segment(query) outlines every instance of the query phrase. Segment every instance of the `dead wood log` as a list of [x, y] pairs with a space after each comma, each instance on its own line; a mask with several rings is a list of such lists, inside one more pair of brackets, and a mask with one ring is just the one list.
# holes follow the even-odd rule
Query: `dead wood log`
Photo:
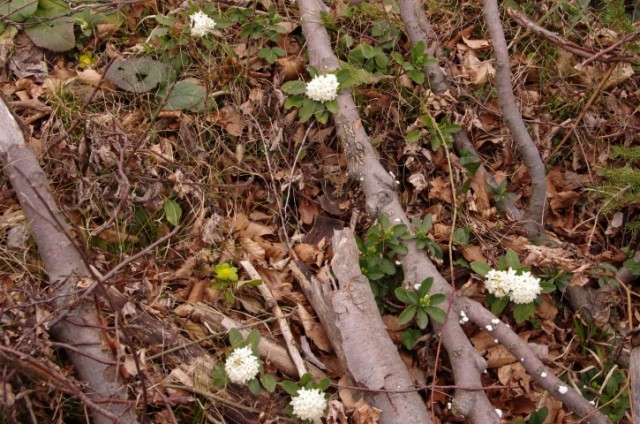
[[0, 126], [3, 130], [3, 136], [0, 140], [1, 161], [28, 220], [30, 230], [35, 240], [49, 278], [55, 310], [67, 313], [65, 317], [53, 326], [52, 333], [57, 340], [75, 348], [67, 350], [79, 379], [87, 384], [85, 391], [89, 398], [102, 401], [102, 410], [92, 409], [94, 422], [98, 424], [117, 422], [124, 423], [138, 423], [134, 408], [126, 404], [127, 391], [116, 366], [116, 360], [110, 351], [104, 349], [96, 306], [92, 297], [79, 296], [89, 279], [90, 273], [70, 238], [67, 225], [51, 194], [46, 177], [33, 153], [25, 144], [21, 129], [4, 102], [0, 99]]
[[329, 285], [316, 281], [312, 281], [297, 265], [293, 265], [292, 270], [326, 330], [327, 334], [342, 365], [355, 385], [368, 390], [363, 393], [364, 399], [373, 406], [382, 411], [381, 423], [394, 424], [431, 423], [423, 400], [414, 389], [414, 384], [395, 346], [389, 337], [381, 318], [368, 279], [362, 275], [359, 265], [359, 251], [351, 230], [345, 229], [335, 232], [332, 241], [334, 254], [331, 267], [339, 282], [339, 290], [331, 291]]

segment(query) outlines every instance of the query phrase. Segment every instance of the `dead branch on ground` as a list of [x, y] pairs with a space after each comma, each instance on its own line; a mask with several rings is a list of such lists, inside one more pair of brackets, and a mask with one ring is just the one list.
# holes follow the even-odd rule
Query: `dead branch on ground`
[[547, 190], [545, 168], [539, 152], [530, 135], [525, 125], [513, 91], [508, 49], [500, 18], [497, 0], [483, 0], [485, 18], [493, 44], [493, 48], [496, 59], [496, 86], [499, 101], [503, 116], [503, 120], [511, 132], [515, 144], [522, 155], [530, 176], [532, 191], [524, 225], [527, 230], [529, 237], [539, 236], [543, 230], [544, 218], [547, 201]]

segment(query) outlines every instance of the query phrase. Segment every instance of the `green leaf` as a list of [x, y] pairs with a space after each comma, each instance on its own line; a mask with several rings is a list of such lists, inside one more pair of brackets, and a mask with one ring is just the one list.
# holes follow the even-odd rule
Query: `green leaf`
[[498, 315], [501, 314], [504, 309], [507, 305], [509, 301], [510, 300], [508, 296], [504, 296], [501, 298], [495, 298], [494, 296], [490, 295], [488, 295], [494, 298], [495, 299], [491, 304], [491, 311], [494, 315]]
[[[246, 338], [246, 342], [253, 348], [257, 348], [259, 343], [260, 337], [260, 331], [253, 329]], [[258, 352], [253, 352], [256, 353]]]
[[211, 374], [211, 381], [213, 386], [217, 388], [223, 388], [227, 385], [228, 381], [227, 376], [225, 370], [225, 364], [220, 364], [220, 365], [212, 369]]
[[636, 259], [633, 258], [629, 258], [631, 259], [627, 259], [623, 264], [623, 267], [627, 268], [632, 274], [636, 276], [640, 275], [640, 262], [634, 260]]
[[488, 264], [481, 262], [477, 261], [473, 261], [470, 265], [473, 271], [482, 276], [486, 276], [491, 269], [492, 269]]
[[297, 107], [297, 108], [301, 107], [305, 99], [305, 97], [298, 95], [294, 96], [292, 96], [287, 98], [284, 104], [285, 109], [289, 109], [293, 107]]
[[72, 17], [63, 17], [54, 19], [32, 26], [25, 28], [25, 32], [36, 46], [56, 52], [63, 52], [73, 49], [75, 46], [74, 23]]
[[309, 388], [308, 386], [313, 383], [313, 379], [311, 374], [309, 373], [305, 373], [300, 379], [300, 386], [302, 387]]
[[115, 61], [106, 73], [105, 77], [115, 84], [119, 88], [128, 91], [139, 93], [147, 92], [159, 88], [170, 80], [170, 70], [169, 66], [154, 60], [146, 58], [130, 58], [127, 59]]
[[425, 310], [428, 314], [430, 316], [437, 322], [439, 323], [443, 323], [445, 321], [446, 317], [446, 312], [440, 308], [434, 307], [428, 306], [430, 307], [425, 308]]
[[422, 333], [420, 330], [413, 328], [407, 328], [402, 332], [401, 336], [401, 340], [403, 344], [407, 349], [411, 350], [417, 341], [422, 335]]
[[334, 114], [337, 114], [339, 111], [339, 106], [337, 100], [332, 100], [324, 103], [326, 109], [330, 112]]
[[427, 277], [422, 281], [417, 294], [419, 298], [421, 298], [428, 294], [433, 284], [433, 278], [431, 277]]
[[230, 328], [228, 335], [231, 346], [235, 348], [243, 346], [245, 342], [244, 338], [238, 329], [234, 328], [232, 328], [231, 330]]
[[397, 287], [394, 291], [394, 293], [397, 299], [406, 304], [410, 304], [411, 303], [411, 299], [408, 294], [407, 290], [401, 287]]
[[516, 253], [510, 249], [506, 252], [505, 256], [506, 264], [507, 266], [516, 270], [520, 267], [520, 262], [518, 257]]
[[167, 198], [164, 203], [163, 207], [167, 221], [175, 227], [179, 225], [182, 214], [182, 210], [179, 204], [175, 201], [169, 198]]
[[264, 375], [260, 375], [260, 381], [262, 385], [268, 393], [273, 393], [277, 385], [276, 379], [271, 375], [269, 374], [262, 374]]
[[432, 305], [436, 305], [441, 303], [447, 300], [447, 295], [446, 295], [442, 293], [437, 293], [435, 294], [430, 296], [430, 304]]
[[407, 74], [416, 84], [423, 84], [425, 81], [425, 75], [423, 71], [421, 70], [409, 70], [408, 69]]
[[416, 322], [417, 326], [421, 329], [425, 329], [428, 326], [429, 318], [425, 310], [421, 309], [417, 309], [416, 316]]
[[388, 259], [387, 258], [383, 258], [379, 261], [378, 266], [379, 264], [378, 269], [383, 272], [387, 275], [395, 275], [396, 271], [396, 267], [395, 264]]
[[532, 413], [529, 419], [529, 424], [543, 424], [546, 419], [548, 415], [548, 409], [547, 407], [543, 407], [538, 410]]
[[257, 378], [253, 378], [253, 379], [247, 382], [246, 384], [249, 389], [249, 390], [253, 395], [257, 396], [260, 394], [261, 390], [261, 385], [258, 379]]
[[407, 133], [404, 138], [406, 142], [410, 143], [414, 143], [418, 142], [421, 138], [421, 131], [419, 130], [414, 130]]
[[299, 113], [300, 122], [303, 123], [309, 120], [314, 114], [318, 108], [318, 102], [312, 100], [307, 98], [305, 98], [301, 107]]
[[23, 22], [35, 13], [38, 7], [38, 0], [11, 0], [9, 1], [5, 0], [0, 3], [0, 17], [16, 22]]
[[453, 236], [452, 238], [454, 243], [466, 246], [469, 245], [470, 235], [470, 230], [467, 226], [463, 228], [458, 228], [454, 231]]
[[414, 317], [417, 311], [417, 308], [415, 304], [413, 304], [409, 306], [399, 315], [398, 319], [398, 323], [399, 325], [403, 325], [411, 321]]
[[194, 79], [186, 79], [178, 82], [174, 85], [163, 109], [166, 110], [189, 110], [195, 112], [199, 112], [204, 110], [206, 97], [206, 89]]
[[472, 177], [477, 171], [481, 165], [481, 161], [475, 156], [466, 149], [462, 151], [462, 154], [459, 160], [461, 166], [463, 166], [467, 172], [467, 177]]
[[297, 396], [299, 388], [301, 387], [296, 383], [291, 381], [283, 381], [278, 384], [288, 393], [291, 397], [293, 397]]
[[535, 311], [535, 302], [531, 302], [526, 304], [515, 304], [513, 308], [513, 314], [515, 321], [519, 324], [527, 320], [533, 316]]
[[281, 88], [285, 92], [292, 95], [305, 94], [306, 92], [306, 83], [302, 81], [297, 80], [295, 81], [290, 81], [283, 84]]
[[316, 388], [323, 392], [327, 390], [330, 386], [331, 382], [330, 379], [326, 378], [323, 379], [322, 379], [317, 383], [315, 384], [315, 388]]

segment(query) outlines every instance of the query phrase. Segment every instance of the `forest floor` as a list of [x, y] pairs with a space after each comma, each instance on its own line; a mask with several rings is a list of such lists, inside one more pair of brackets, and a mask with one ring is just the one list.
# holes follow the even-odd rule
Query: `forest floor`
[[[202, 318], [202, 307], [214, 310], [284, 346], [271, 306], [258, 292], [255, 279], [240, 261], [250, 260], [288, 318], [296, 341], [306, 337], [305, 358], [322, 365], [331, 384], [330, 422], [376, 422], [375, 414], [354, 400], [352, 391], [336, 386], [345, 375], [323, 329], [287, 265], [296, 258], [321, 278], [329, 278], [332, 230], [352, 226], [364, 253], [374, 242], [371, 229], [385, 227], [367, 214], [359, 183], [350, 178], [329, 110], [307, 109], [284, 83], [311, 80], [296, 2], [265, 0], [245, 3], [146, 1], [82, 4], [73, 10], [72, 29], [51, 26], [47, 41], [36, 31], [3, 32], [14, 44], [0, 44], [0, 91], [31, 132], [27, 143], [37, 155], [86, 259], [102, 275], [179, 226], [177, 235], [128, 264], [109, 282], [131, 301], [197, 343], [222, 363], [232, 349], [226, 332], [212, 329]], [[531, 194], [529, 175], [502, 120], [494, 83], [495, 67], [480, 2], [425, 2], [425, 9], [441, 48], [440, 63], [453, 83], [446, 95], [431, 93], [393, 2], [349, 2], [332, 0], [326, 22], [336, 55], [352, 73], [353, 94], [364, 126], [386, 169], [396, 178], [402, 203], [411, 219], [430, 217], [428, 252], [440, 271], [463, 294], [491, 306], [475, 261], [497, 268], [510, 251], [543, 282], [545, 290], [536, 303], [534, 315], [518, 320], [511, 305], [499, 310], [501, 318], [532, 346], [544, 350], [545, 363], [564, 381], [598, 405], [613, 422], [631, 423], [628, 357], [640, 320], [640, 285], [615, 279], [623, 264], [632, 269], [640, 235], [640, 40], [632, 38], [608, 53], [630, 61], [590, 62], [519, 24], [503, 10], [501, 17], [510, 49], [513, 86], [524, 120], [546, 166], [548, 195], [544, 235], [531, 241], [522, 227], [499, 207], [507, 199], [525, 211]], [[0, 177], [0, 344], [26, 353], [71, 379], [74, 370], [41, 323], [59, 312], [51, 309], [47, 277], [17, 197], [6, 177]], [[165, 390], [165, 396], [148, 395], [147, 415], [152, 422], [266, 422], [291, 419], [285, 408], [290, 400], [282, 389], [255, 395], [235, 384], [208, 387], [215, 397], [167, 383], [173, 367], [162, 360], [162, 346], [127, 345], [114, 334], [104, 346], [118, 352], [133, 392], [140, 394], [139, 378]], [[363, 254], [362, 268], [371, 281], [385, 325], [437, 422], [466, 422], [447, 408], [454, 385], [446, 354], [436, 363], [437, 337], [411, 323], [397, 323], [404, 306], [393, 294], [404, 278], [391, 252], [385, 249], [373, 263]], [[600, 51], [640, 29], [640, 8], [622, 0], [592, 3], [570, 1], [514, 2], [532, 21], [588, 51]], [[482, 329], [469, 325], [464, 331], [489, 365], [483, 381], [493, 404], [504, 412], [504, 422], [540, 422], [545, 409], [548, 422], [574, 422], [570, 411], [533, 382], [513, 356]], [[53, 384], [0, 363], [0, 422], [84, 422], [87, 411], [76, 398]], [[455, 124], [466, 130], [487, 171], [501, 184], [494, 190], [475, 172], [477, 163], [448, 143]], [[189, 16], [200, 9], [217, 22], [213, 32], [200, 38], [191, 34]], [[590, 297], [579, 312], [568, 306], [567, 287], [584, 287]], [[263, 369], [279, 382], [298, 379], [265, 361]], [[35, 15], [13, 16], [11, 20], [33, 25]], [[48, 6], [63, 7], [54, 0], [40, 1], [39, 14]], [[116, 60], [136, 58], [148, 60], [113, 66]], [[114, 325], [114, 316], [104, 311], [104, 325]], [[430, 398], [430, 385], [441, 387]]]

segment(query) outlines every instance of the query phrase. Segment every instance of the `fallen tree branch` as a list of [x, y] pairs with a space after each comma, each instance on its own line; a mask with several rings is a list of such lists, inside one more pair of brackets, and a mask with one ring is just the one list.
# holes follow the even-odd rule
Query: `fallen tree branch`
[[109, 412], [109, 416], [104, 415], [101, 409], [92, 409], [94, 422], [98, 424], [113, 423], [113, 415], [122, 423], [138, 423], [134, 408], [122, 402], [127, 398], [127, 390], [119, 375], [112, 352], [104, 349], [100, 323], [93, 297], [76, 301], [76, 296], [90, 274], [83, 260], [69, 239], [67, 225], [50, 192], [47, 180], [34, 154], [25, 144], [23, 135], [17, 121], [6, 106], [4, 100], [0, 100], [0, 125], [4, 130], [4, 135], [0, 142], [0, 154], [4, 168], [23, 208], [49, 278], [56, 311], [67, 311], [67, 317], [52, 328], [52, 334], [59, 341], [77, 348], [67, 351], [79, 378], [88, 384], [87, 398], [113, 398], [114, 402], [104, 404], [103, 409]]
[[454, 304], [457, 316], [467, 316], [474, 324], [488, 332], [511, 353], [517, 358], [534, 380], [542, 387], [555, 397], [560, 400], [580, 417], [588, 417], [585, 422], [597, 424], [611, 423], [608, 419], [594, 408], [580, 393], [558, 379], [543, 363], [521, 338], [508, 326], [477, 302], [464, 297], [457, 297]]
[[513, 91], [508, 50], [501, 22], [497, 0], [483, 0], [485, 18], [492, 40], [494, 53], [496, 58], [496, 88], [504, 122], [511, 132], [514, 142], [522, 155], [530, 176], [532, 192], [524, 224], [529, 237], [536, 237], [542, 233], [547, 197], [547, 190], [545, 168], [539, 152], [530, 135], [525, 125]]
[[589, 58], [580, 65], [584, 66], [590, 62], [596, 60], [609, 63], [612, 62], [621, 62], [634, 63], [638, 60], [633, 57], [608, 54], [608, 52], [640, 35], [640, 31], [629, 34], [609, 48], [599, 51], [595, 51], [576, 44], [562, 37], [556, 33], [548, 30], [538, 25], [532, 21], [523, 13], [511, 8], [507, 8], [507, 14], [520, 25], [537, 35], [547, 40], [565, 50], [578, 56]]

